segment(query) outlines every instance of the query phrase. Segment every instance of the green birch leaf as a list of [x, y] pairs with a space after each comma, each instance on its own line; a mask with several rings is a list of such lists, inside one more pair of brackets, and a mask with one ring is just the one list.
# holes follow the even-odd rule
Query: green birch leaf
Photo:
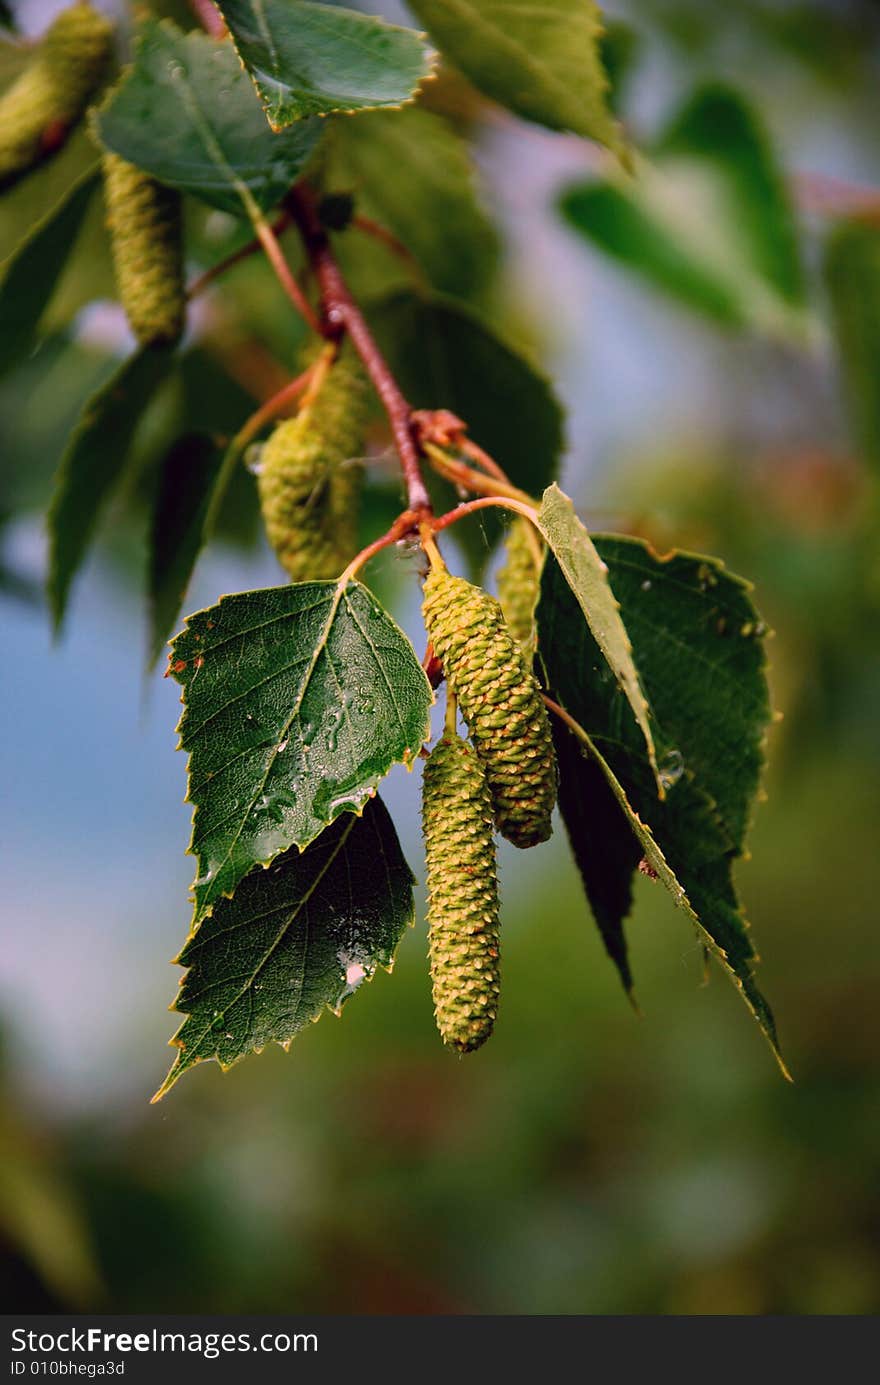
[[632, 880], [644, 849], [629, 825], [601, 768], [595, 760], [585, 758], [582, 747], [555, 716], [552, 727], [559, 774], [558, 803], [574, 858], [579, 870], [587, 898], [605, 948], [616, 968], [627, 995], [633, 997], [633, 981], [623, 923], [631, 911], [633, 897]]
[[378, 797], [368, 803], [361, 817], [346, 813], [302, 852], [292, 847], [264, 870], [256, 869], [241, 882], [232, 898], [220, 900], [176, 960], [188, 969], [173, 1007], [187, 1017], [171, 1043], [180, 1050], [154, 1101], [163, 1096], [185, 1071], [202, 1061], [214, 1058], [225, 1071], [247, 1054], [274, 1042], [287, 1049], [295, 1036], [329, 1009], [338, 1015], [349, 997], [381, 966], [390, 971], [398, 942], [413, 919], [413, 879], [387, 811]]
[[94, 128], [103, 146], [153, 175], [159, 182], [189, 193], [222, 210], [237, 214], [268, 210], [277, 203], [301, 171], [322, 133], [318, 119], [300, 121], [291, 129], [275, 136], [267, 125], [258, 99], [230, 44], [196, 31], [184, 35], [168, 21], [150, 21], [140, 27], [133, 65], [94, 116]]
[[651, 162], [640, 163], [635, 180], [583, 183], [566, 190], [559, 204], [565, 217], [579, 233], [669, 296], [723, 325], [749, 328], [783, 337], [802, 338], [806, 326], [805, 285], [794, 214], [786, 183], [758, 114], [735, 90], [713, 83], [696, 90], [655, 146]]
[[432, 56], [421, 35], [412, 30], [393, 25], [383, 19], [333, 5], [301, 0], [216, 0], [241, 59], [252, 78], [270, 126], [277, 132], [305, 117], [397, 107], [414, 99], [420, 83], [431, 74]]
[[194, 567], [205, 540], [205, 524], [223, 455], [214, 439], [204, 434], [186, 434], [174, 443], [164, 458], [151, 521], [148, 576], [149, 624], [148, 658], [150, 667], [155, 664], [178, 617]]
[[126, 359], [86, 402], [67, 445], [56, 476], [48, 514], [49, 550], [48, 596], [56, 632], [61, 627], [66, 611], [71, 585], [92, 540], [101, 510], [123, 473], [125, 461], [142, 414], [173, 367], [173, 350], [144, 346]]
[[880, 464], [880, 230], [865, 223], [842, 223], [833, 231], [826, 248], [824, 268], [830, 299], [844, 390], [849, 403], [855, 438], [866, 460]]
[[[397, 291], [379, 302], [370, 315], [385, 352], [406, 396], [418, 408], [446, 408], [468, 422], [469, 435], [496, 459], [516, 486], [532, 494], [540, 494], [556, 475], [563, 446], [563, 411], [548, 381], [533, 365], [502, 341], [474, 311], [444, 296], [425, 298], [408, 291]], [[504, 531], [502, 523], [488, 510], [478, 531], [467, 524], [457, 527], [476, 532], [475, 577]], [[449, 508], [458, 500], [452, 487], [441, 481], [436, 487], [437, 503]]]
[[399, 112], [377, 114], [365, 121], [341, 119], [333, 122], [326, 187], [353, 193], [357, 211], [386, 226], [408, 248], [436, 289], [466, 299], [485, 287], [498, 261], [498, 235], [476, 197], [473, 167], [466, 144], [442, 118], [416, 107]]
[[[652, 725], [668, 787], [664, 801], [659, 800], [644, 741], [625, 696], [609, 670], [557, 563], [549, 556], [544, 570], [538, 616], [540, 662], [550, 692], [586, 733], [593, 761], [600, 766], [620, 811], [602, 824], [603, 840], [614, 840], [616, 859], [609, 867], [607, 850], [577, 857], [591, 900], [602, 892], [607, 900], [618, 891], [621, 910], [629, 903], [622, 886], [628, 861], [633, 861], [632, 833], [647, 860], [732, 979], [779, 1058], [774, 1018], [754, 979], [755, 952], [732, 882], [732, 864], [743, 854], [750, 812], [757, 792], [770, 713], [760, 621], [744, 584], [715, 561], [681, 553], [660, 559], [641, 541], [602, 536], [595, 541], [621, 606], [651, 711]], [[578, 758], [569, 753], [559, 762], [562, 775], [578, 776]]]
[[40, 321], [70, 256], [98, 180], [98, 169], [92, 168], [68, 189], [58, 203], [35, 224], [16, 250], [2, 266], [3, 278], [0, 287], [0, 373], [7, 371], [28, 353], [35, 341]]
[[598, 52], [602, 29], [599, 7], [590, 0], [544, 0], [539, 4], [523, 4], [516, 0], [409, 0], [410, 7], [428, 30], [440, 49], [482, 92], [520, 116], [555, 130], [570, 131], [606, 145], [619, 154], [625, 150], [621, 131], [607, 108], [608, 81]]
[[301, 583], [224, 597], [218, 605], [189, 617], [184, 632], [174, 640], [168, 669], [183, 687], [180, 745], [189, 754], [189, 799], [195, 806], [190, 852], [197, 857], [198, 873], [193, 888], [197, 923], [257, 865], [265, 865], [293, 845], [303, 850], [340, 814], [361, 811], [382, 778], [396, 762], [410, 763], [429, 734], [430, 687], [411, 643], [369, 590], [357, 581]]
[[598, 553], [588, 533], [576, 514], [572, 502], [555, 483], [545, 490], [536, 523], [556, 560], [606, 661], [628, 701], [644, 738], [649, 760], [662, 793], [665, 786], [658, 770], [648, 707], [633, 657], [632, 645], [609, 579], [608, 568]]

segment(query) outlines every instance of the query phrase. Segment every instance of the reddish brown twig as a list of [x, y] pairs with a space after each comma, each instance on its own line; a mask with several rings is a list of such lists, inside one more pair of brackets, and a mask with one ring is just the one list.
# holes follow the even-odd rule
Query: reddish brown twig
[[309, 368], [288, 383], [260, 406], [248, 419], [236, 435], [234, 442], [238, 450], [242, 451], [263, 428], [268, 423], [281, 416], [306, 388], [313, 374], [313, 368]]
[[528, 519], [535, 520], [536, 512], [534, 508], [514, 499], [495, 496], [486, 496], [460, 504], [454, 509], [441, 516], [433, 518], [429, 521], [432, 533], [437, 533], [471, 514], [490, 507], [500, 507], [517, 513]]
[[484, 471], [469, 467], [448, 454], [445, 450], [428, 441], [422, 445], [426, 454], [437, 472], [452, 482], [478, 494], [500, 497], [516, 502], [534, 512], [538, 507], [534, 499], [525, 492], [505, 481], [489, 475]]
[[253, 223], [261, 246], [285, 294], [313, 331], [322, 334], [322, 326], [294, 276], [281, 249], [272, 226], [261, 218], [254, 218]]
[[399, 541], [417, 528], [420, 516], [418, 512], [407, 508], [395, 521], [385, 534], [365, 547], [352, 561], [341, 576], [340, 581], [347, 580], [352, 577], [369, 561], [381, 551]]
[[798, 202], [805, 211], [862, 221], [870, 225], [880, 226], [880, 191], [868, 185], [854, 184], [831, 175], [803, 173], [793, 175], [792, 182]]
[[190, 0], [190, 6], [199, 22], [209, 35], [216, 38], [225, 38], [228, 32], [226, 24], [221, 14], [211, 0]]
[[410, 510], [429, 515], [431, 509], [429, 496], [422, 477], [419, 457], [412, 426], [412, 412], [380, 351], [360, 310], [353, 299], [331, 249], [326, 232], [320, 222], [310, 189], [304, 184], [297, 184], [288, 196], [286, 203], [296, 221], [320, 289], [324, 315], [323, 333], [331, 338], [347, 333], [360, 356], [388, 416], [406, 482]]

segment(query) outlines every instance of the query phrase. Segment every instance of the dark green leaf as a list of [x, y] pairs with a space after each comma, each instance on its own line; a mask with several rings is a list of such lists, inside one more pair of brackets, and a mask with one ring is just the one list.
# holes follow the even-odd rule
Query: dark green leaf
[[598, 553], [588, 533], [576, 514], [571, 501], [554, 482], [544, 493], [536, 523], [555, 558], [607, 663], [624, 693], [643, 735], [651, 767], [657, 772], [655, 749], [649, 719], [649, 711], [634, 660], [630, 638], [621, 616], [619, 604], [609, 583], [608, 568]]
[[33, 345], [39, 324], [73, 248], [97, 181], [98, 172], [94, 169], [86, 173], [32, 229], [29, 234], [3, 266], [4, 273], [0, 293], [0, 374], [17, 364]]
[[736, 92], [718, 84], [698, 89], [656, 145], [654, 162], [640, 166], [638, 178], [631, 184], [593, 183], [574, 186], [561, 199], [562, 212], [579, 232], [663, 291], [726, 326], [747, 326], [776, 335], [802, 336], [805, 324], [804, 281], [792, 206], [783, 177], [757, 114]]
[[[449, 409], [467, 422], [471, 438], [495, 457], [517, 487], [537, 495], [554, 479], [563, 443], [563, 412], [546, 379], [532, 365], [501, 341], [476, 314], [451, 300], [438, 297], [425, 299], [409, 292], [397, 292], [381, 302], [371, 316], [405, 394], [416, 407]], [[487, 543], [496, 541], [504, 530], [490, 511], [483, 525]], [[440, 500], [455, 504], [455, 493], [446, 485], [440, 488]], [[483, 544], [480, 555], [485, 559], [489, 548]]]
[[344, 1003], [380, 965], [390, 970], [397, 945], [413, 916], [412, 876], [401, 851], [395, 829], [380, 798], [368, 802], [361, 817], [346, 813], [302, 853], [292, 847], [264, 870], [256, 869], [241, 882], [232, 898], [218, 901], [212, 914], [186, 944], [177, 961], [189, 969], [173, 1007], [188, 1016], [172, 1042], [180, 1050], [154, 1101], [163, 1096], [186, 1070], [205, 1059], [215, 1059], [225, 1071], [243, 1057], [275, 1041], [287, 1049], [295, 1036], [328, 1008], [339, 1014]]
[[559, 774], [558, 803], [574, 858], [579, 870], [587, 897], [607, 952], [617, 969], [626, 993], [632, 997], [633, 982], [623, 924], [632, 907], [632, 878], [643, 852], [640, 842], [630, 828], [598, 763], [584, 757], [582, 748], [566, 728], [554, 717], [553, 731]]
[[[734, 861], [743, 853], [748, 819], [759, 783], [769, 712], [761, 625], [743, 582], [726, 573], [720, 563], [680, 553], [661, 560], [639, 541], [605, 537], [596, 540], [629, 631], [649, 705], [667, 791], [665, 800], [659, 801], [643, 738], [624, 695], [610, 673], [556, 562], [547, 558], [538, 613], [539, 652], [551, 692], [591, 739], [595, 756], [621, 808], [616, 828], [608, 818], [602, 831], [624, 865], [634, 854], [629, 835], [634, 832], [648, 861], [737, 985], [773, 1048], [778, 1053], [774, 1019], [753, 978], [754, 949], [730, 878]], [[622, 890], [623, 872], [617, 864], [609, 877], [598, 860], [592, 892]], [[577, 774], [577, 760], [565, 754], [560, 765], [566, 775]], [[561, 795], [575, 801], [580, 790], [566, 788]]]
[[143, 347], [126, 360], [86, 403], [66, 447], [56, 478], [48, 516], [50, 543], [48, 593], [55, 629], [59, 629], [64, 619], [71, 583], [79, 568], [93, 536], [101, 509], [121, 476], [126, 458], [142, 413], [170, 371], [174, 357], [170, 350]]
[[189, 800], [195, 804], [191, 849], [199, 864], [194, 890], [196, 920], [204, 919], [255, 865], [265, 865], [293, 845], [303, 850], [341, 813], [359, 811], [395, 762], [411, 762], [429, 733], [430, 687], [410, 642], [368, 589], [355, 581], [306, 583], [237, 594], [188, 618], [186, 630], [174, 640], [169, 668], [184, 688], [179, 745], [189, 753]]
[[[182, 398], [180, 431], [203, 433], [213, 438], [225, 455], [223, 464], [215, 475], [209, 514], [206, 518], [205, 542], [214, 538], [251, 546], [263, 532], [254, 475], [241, 462], [242, 452], [230, 442], [253, 410], [253, 398], [227, 372], [220, 361], [197, 346], [187, 352], [181, 360], [179, 374]], [[234, 450], [235, 461], [229, 456]]]
[[465, 299], [484, 287], [496, 264], [498, 246], [495, 231], [476, 198], [472, 166], [466, 145], [443, 119], [417, 107], [400, 112], [377, 114], [364, 121], [341, 119], [334, 122], [330, 144], [331, 155], [327, 186], [354, 193], [357, 211], [374, 219], [393, 232], [410, 251], [436, 288]]
[[855, 436], [866, 460], [880, 464], [880, 230], [870, 225], [853, 222], [841, 225], [831, 234], [826, 251], [825, 271], [830, 297], [843, 381], [852, 416]]
[[602, 30], [598, 6], [591, 0], [544, 0], [539, 4], [522, 5], [515, 0], [409, 0], [410, 7], [426, 26], [444, 54], [484, 93], [524, 118], [558, 130], [568, 130], [604, 144], [619, 153], [624, 148], [620, 130], [606, 106], [607, 79], [601, 63], [598, 44]]
[[133, 67], [95, 115], [95, 129], [103, 145], [168, 185], [189, 192], [216, 207], [234, 213], [264, 211], [276, 204], [303, 168], [321, 133], [319, 120], [304, 120], [277, 136], [268, 127], [255, 92], [231, 45], [195, 31], [184, 35], [169, 22], [148, 21], [141, 26]]
[[198, 556], [204, 541], [205, 522], [213, 489], [222, 462], [222, 453], [213, 439], [203, 434], [188, 434], [176, 441], [164, 459], [151, 525], [148, 585], [150, 615], [149, 662], [155, 663], [177, 618]]
[[216, 0], [240, 56], [254, 83], [270, 124], [276, 132], [307, 116], [349, 113], [386, 107], [398, 107], [413, 99], [419, 86], [431, 71], [431, 53], [418, 33], [366, 14], [309, 0]]

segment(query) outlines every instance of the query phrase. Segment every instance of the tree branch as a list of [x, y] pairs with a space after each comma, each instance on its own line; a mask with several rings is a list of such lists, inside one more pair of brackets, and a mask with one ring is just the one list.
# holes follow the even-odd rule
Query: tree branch
[[219, 11], [211, 0], [190, 0], [190, 6], [195, 16], [206, 32], [214, 38], [225, 38], [228, 32], [226, 24]]
[[409, 510], [428, 514], [431, 510], [430, 499], [423, 479], [413, 428], [411, 407], [402, 394], [360, 310], [353, 299], [331, 249], [327, 235], [318, 218], [312, 194], [305, 184], [296, 184], [285, 201], [296, 222], [320, 288], [324, 315], [323, 334], [331, 339], [347, 333], [360, 357], [388, 416], [406, 482]]

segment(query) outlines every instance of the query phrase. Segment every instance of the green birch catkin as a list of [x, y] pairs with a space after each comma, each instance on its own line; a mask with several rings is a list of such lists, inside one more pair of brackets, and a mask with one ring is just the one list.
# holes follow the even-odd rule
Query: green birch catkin
[[183, 275], [183, 252], [181, 198], [177, 191], [163, 186], [148, 174], [115, 154], [109, 153], [103, 157], [104, 194], [115, 275], [119, 297], [134, 335], [142, 345], [171, 345], [178, 341], [184, 329], [186, 302]]
[[283, 567], [294, 582], [337, 578], [357, 551], [358, 504], [363, 480], [363, 465], [353, 459], [362, 454], [369, 409], [369, 392], [365, 374], [354, 352], [346, 346], [328, 372], [317, 395], [293, 418], [279, 423], [259, 454], [258, 489], [267, 535]]
[[482, 764], [471, 746], [454, 734], [447, 734], [436, 746], [425, 763], [422, 790], [422, 823], [426, 849], [429, 953], [437, 1027], [445, 1043], [463, 1053], [479, 1047], [491, 1035], [499, 1002], [499, 918], [491, 798]]
[[485, 767], [499, 832], [518, 847], [529, 847], [547, 839], [551, 832], [551, 815], [556, 796], [556, 767], [549, 721], [541, 693], [524, 653], [507, 628], [498, 600], [481, 589], [440, 569], [432, 569], [425, 582], [423, 612], [428, 633], [466, 720], [475, 747]]
[[104, 74], [111, 54], [113, 25], [84, 0], [79, 0], [56, 17], [45, 34], [30, 64], [0, 98], [0, 189], [12, 184], [62, 145], [72, 127], [78, 122]]
[[537, 558], [540, 541], [532, 525], [525, 518], [515, 517], [505, 536], [505, 562], [497, 574], [498, 599], [507, 625], [512, 635], [520, 644], [527, 645], [531, 641], [534, 625], [534, 613], [539, 594], [540, 576]]

